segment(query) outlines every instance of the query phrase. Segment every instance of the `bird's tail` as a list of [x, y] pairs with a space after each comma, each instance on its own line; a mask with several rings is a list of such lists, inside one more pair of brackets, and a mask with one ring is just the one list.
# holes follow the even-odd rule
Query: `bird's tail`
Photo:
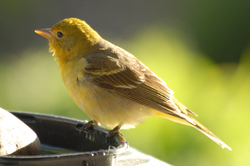
[[165, 118], [179, 123], [191, 126], [195, 128], [200, 131], [211, 139], [223, 148], [226, 148], [230, 150], [232, 149], [222, 141], [215, 135], [204, 126], [196, 120], [188, 115], [184, 114], [183, 114], [182, 118], [177, 117], [169, 115], [170, 114], [164, 114], [166, 113], [159, 112], [156, 116], [163, 118]]
[[196, 124], [195, 125], [193, 124], [190, 125], [200, 131], [211, 139], [223, 148], [228, 148], [226, 149], [232, 150], [231, 148], [222, 141], [215, 135], [209, 130], [204, 126], [196, 120], [193, 118], [192, 117], [192, 121]]

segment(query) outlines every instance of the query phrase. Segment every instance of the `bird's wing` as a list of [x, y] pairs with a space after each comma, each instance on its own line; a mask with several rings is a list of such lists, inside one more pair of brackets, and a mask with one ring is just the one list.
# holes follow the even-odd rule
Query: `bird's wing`
[[124, 88], [129, 89], [136, 88], [136, 87], [144, 82], [144, 74], [139, 71], [138, 72], [135, 68], [134, 70], [129, 70], [129, 68], [122, 62], [116, 57], [104, 54], [98, 53], [97, 54], [93, 54], [86, 57], [85, 57], [88, 63], [87, 67], [85, 69], [85, 73], [92, 78], [93, 83], [103, 88], [111, 89], [118, 88]]
[[[166, 86], [165, 82], [158, 77], [143, 64], [137, 59], [133, 56], [123, 50], [117, 53], [113, 51], [107, 53], [106, 55], [105, 52], [93, 54], [85, 57], [89, 65], [85, 68], [85, 72], [94, 84], [100, 87], [104, 88], [122, 96], [133, 101], [141, 104], [151, 108], [165, 113], [182, 119], [186, 119], [186, 116], [183, 116], [183, 114], [188, 115], [187, 110], [179, 110], [172, 100], [173, 96], [173, 91]], [[130, 55], [125, 55], [121, 56], [121, 54], [128, 54]]]

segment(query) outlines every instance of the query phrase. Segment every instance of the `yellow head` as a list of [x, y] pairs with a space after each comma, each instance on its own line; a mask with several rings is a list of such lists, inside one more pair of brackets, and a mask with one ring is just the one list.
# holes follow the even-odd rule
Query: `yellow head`
[[76, 18], [68, 18], [61, 21], [56, 24], [50, 29], [35, 30], [35, 32], [44, 37], [48, 39], [49, 39], [50, 51], [53, 52], [54, 50], [54, 55], [56, 59], [63, 59], [68, 60], [73, 59], [78, 57], [82, 57], [88, 54], [91, 50], [91, 46], [92, 46], [98, 42], [101, 38], [98, 33], [91, 28], [86, 22]]

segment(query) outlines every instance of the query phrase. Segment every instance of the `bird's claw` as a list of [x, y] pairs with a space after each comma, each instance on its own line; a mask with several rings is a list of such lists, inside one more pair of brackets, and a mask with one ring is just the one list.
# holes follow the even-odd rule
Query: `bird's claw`
[[80, 130], [80, 134], [81, 136], [84, 131], [89, 131], [90, 127], [92, 127], [94, 125], [98, 125], [98, 123], [94, 120], [92, 120], [88, 122], [83, 126], [81, 132]]
[[121, 127], [119, 125], [117, 126], [111, 130], [110, 129], [108, 135], [107, 133], [107, 138], [109, 138], [113, 136], [117, 133], [121, 135], [122, 137], [122, 135], [119, 131]]

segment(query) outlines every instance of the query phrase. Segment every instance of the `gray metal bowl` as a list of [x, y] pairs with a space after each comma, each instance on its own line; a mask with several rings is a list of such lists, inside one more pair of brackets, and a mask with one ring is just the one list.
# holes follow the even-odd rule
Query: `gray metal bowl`
[[96, 126], [92, 126], [89, 131], [85, 131], [80, 134], [81, 128], [87, 122], [74, 119], [63, 117], [48, 115], [30, 113], [18, 112], [12, 112], [13, 114], [25, 123], [36, 132], [41, 142], [42, 146], [42, 150], [41, 155], [31, 156], [0, 156], [0, 164], [7, 165], [15, 165], [26, 166], [30, 165], [34, 166], [47, 165], [61, 165], [59, 166], [66, 165], [75, 166], [79, 165], [84, 166], [90, 166], [94, 165], [99, 166], [114, 165], [118, 154], [125, 151], [128, 147], [127, 141], [119, 134], [114, 135], [113, 137], [107, 138], [108, 131], [100, 127]]

